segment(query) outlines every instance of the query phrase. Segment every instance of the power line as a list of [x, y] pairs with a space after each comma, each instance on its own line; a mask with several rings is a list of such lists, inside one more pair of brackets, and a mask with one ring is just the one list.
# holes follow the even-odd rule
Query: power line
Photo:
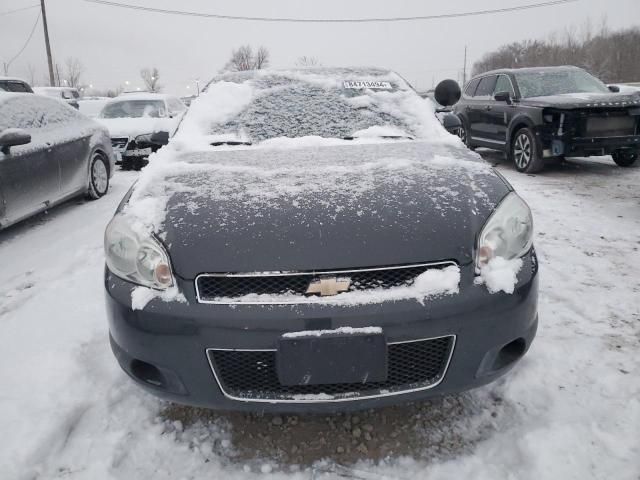
[[35, 32], [37, 26], [39, 22], [41, 16], [41, 12], [40, 11], [30, 33], [26, 41], [23, 46], [18, 53], [5, 64], [5, 71], [8, 71], [10, 64], [20, 56], [26, 48], [30, 42]]
[[227, 20], [237, 20], [267, 22], [310, 23], [362, 23], [385, 22], [398, 22], [432, 20], [476, 16], [510, 12], [561, 5], [581, 1], [579, 0], [554, 0], [511, 7], [507, 7], [495, 9], [433, 15], [401, 17], [377, 18], [356, 18], [352, 19], [344, 18], [335, 19], [317, 18], [260, 17], [238, 16], [188, 11], [163, 9], [151, 7], [121, 3], [105, 0], [84, 0], [85, 2], [121, 8], [166, 14]]
[[39, 7], [39, 5], [33, 5], [25, 7], [2, 12], [0, 12], [0, 16], [3, 16], [22, 11], [28, 10], [30, 9]]

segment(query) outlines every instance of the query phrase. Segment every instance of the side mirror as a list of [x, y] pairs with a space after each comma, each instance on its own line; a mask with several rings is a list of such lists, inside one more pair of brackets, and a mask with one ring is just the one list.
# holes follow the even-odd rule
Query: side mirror
[[503, 91], [505, 92], [499, 92], [494, 95], [494, 99], [497, 101], [504, 102], [511, 104], [511, 97], [510, 92], [509, 92]]
[[620, 87], [616, 85], [609, 85], [608, 88], [611, 92], [615, 93], [619, 93], [620, 91]]
[[446, 107], [451, 106], [455, 104], [460, 100], [461, 96], [461, 91], [460, 87], [456, 81], [449, 79], [448, 80], [444, 80], [438, 84], [435, 90], [434, 95], [435, 100], [441, 105]]
[[457, 134], [459, 129], [462, 127], [462, 123], [459, 117], [452, 113], [445, 113], [441, 118], [441, 122], [444, 127], [448, 132], [453, 134]]
[[168, 144], [169, 140], [169, 132], [165, 131], [159, 131], [153, 133], [150, 138], [150, 142], [153, 144], [163, 146]]
[[21, 129], [9, 128], [0, 133], [0, 150], [4, 155], [9, 154], [10, 147], [14, 146], [27, 144], [31, 142], [31, 135], [25, 131]]

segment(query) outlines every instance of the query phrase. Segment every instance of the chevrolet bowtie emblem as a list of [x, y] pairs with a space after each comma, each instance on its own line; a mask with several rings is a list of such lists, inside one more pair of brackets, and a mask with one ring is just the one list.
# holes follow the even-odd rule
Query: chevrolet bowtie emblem
[[334, 277], [323, 277], [319, 279], [312, 281], [309, 285], [306, 291], [306, 294], [319, 294], [322, 296], [333, 296], [339, 293], [348, 291], [351, 283], [351, 279], [344, 277], [340, 278]]

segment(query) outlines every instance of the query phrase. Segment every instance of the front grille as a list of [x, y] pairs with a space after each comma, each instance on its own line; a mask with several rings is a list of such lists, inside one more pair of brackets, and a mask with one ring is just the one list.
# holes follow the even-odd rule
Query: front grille
[[112, 146], [113, 149], [122, 150], [124, 150], [129, 140], [127, 137], [117, 137], [115, 138], [111, 138], [111, 142]]
[[396, 287], [411, 286], [419, 275], [430, 269], [447, 267], [455, 264], [451, 262], [439, 262], [439, 263], [347, 270], [266, 274], [201, 274], [196, 280], [196, 289], [199, 302], [210, 303], [254, 303], [240, 298], [246, 295], [292, 295], [300, 297], [300, 302], [304, 302], [305, 294], [310, 283], [325, 277], [348, 277], [351, 281], [347, 292], [363, 291], [380, 288], [385, 289]]
[[[383, 396], [431, 388], [441, 382], [444, 377], [455, 342], [454, 335], [416, 341], [392, 343], [388, 345], [388, 377], [385, 382], [287, 386], [279, 384], [276, 368], [276, 350], [249, 351], [245, 350], [224, 350], [208, 349], [207, 353], [210, 364], [220, 388], [227, 397], [257, 401], [303, 402], [308, 401], [335, 401]], [[309, 396], [319, 395], [316, 400]]]
[[592, 116], [586, 118], [586, 122], [585, 135], [588, 137], [595, 137], [599, 138], [636, 135], [636, 117], [625, 115], [627, 116]]

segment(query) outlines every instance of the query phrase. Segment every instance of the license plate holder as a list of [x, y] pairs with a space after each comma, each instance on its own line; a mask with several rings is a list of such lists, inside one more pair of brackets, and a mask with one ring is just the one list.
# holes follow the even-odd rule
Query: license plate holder
[[282, 337], [279, 342], [276, 360], [276, 368], [279, 382], [285, 386], [383, 382], [387, 380], [388, 371], [387, 346], [384, 334], [356, 333], [296, 337], [290, 338]]

